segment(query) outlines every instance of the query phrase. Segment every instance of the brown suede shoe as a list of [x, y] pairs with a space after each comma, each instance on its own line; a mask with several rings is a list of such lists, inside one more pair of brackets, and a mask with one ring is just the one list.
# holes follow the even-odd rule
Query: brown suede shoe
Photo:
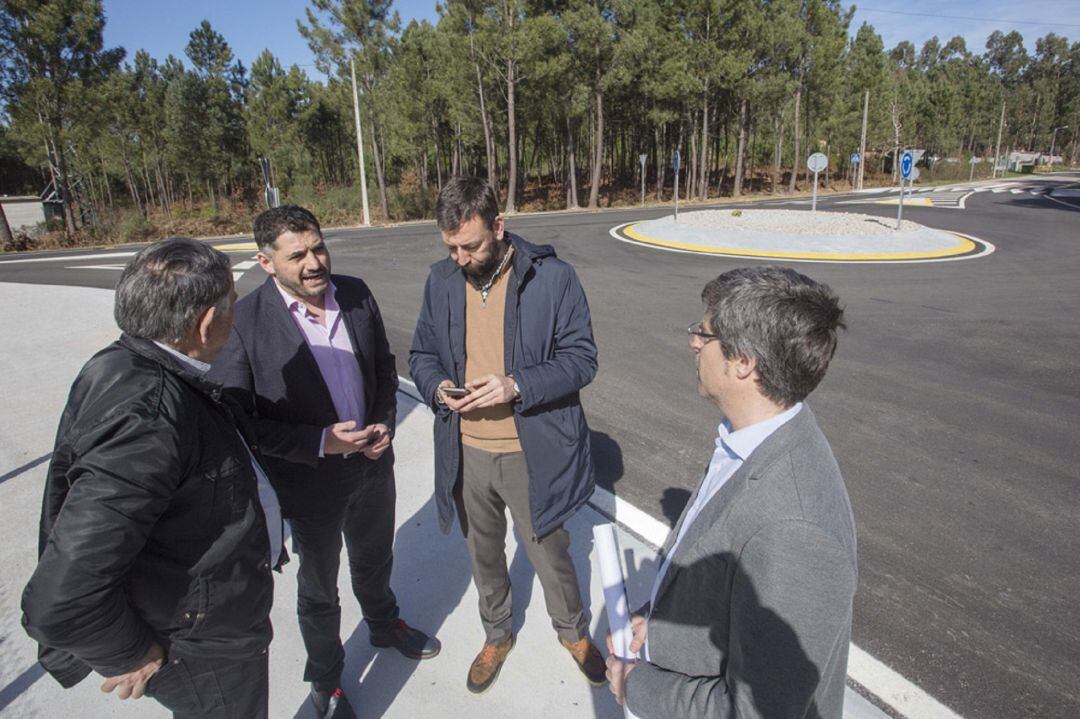
[[481, 651], [471, 664], [466, 685], [468, 690], [475, 694], [482, 693], [494, 683], [498, 676], [502, 666], [515, 643], [515, 639], [512, 635], [507, 641], [497, 644], [486, 643]]
[[607, 683], [606, 674], [606, 664], [599, 651], [587, 637], [572, 643], [560, 638], [560, 642], [569, 652], [591, 685], [595, 687], [601, 687]]

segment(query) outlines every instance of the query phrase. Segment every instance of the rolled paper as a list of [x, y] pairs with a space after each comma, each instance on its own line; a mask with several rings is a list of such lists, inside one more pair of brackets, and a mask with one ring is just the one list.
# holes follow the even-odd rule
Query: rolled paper
[[[614, 653], [617, 658], [627, 661], [635, 661], [639, 655], [629, 649], [633, 636], [623, 574], [620, 559], [620, 553], [615, 524], [595, 525], [593, 529], [595, 550], [599, 567]], [[628, 708], [624, 706], [624, 715], [626, 719], [637, 719]]]

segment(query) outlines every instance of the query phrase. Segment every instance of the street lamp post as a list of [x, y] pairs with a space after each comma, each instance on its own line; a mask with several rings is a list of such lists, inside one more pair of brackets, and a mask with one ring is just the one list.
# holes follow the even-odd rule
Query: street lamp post
[[1050, 162], [1051, 172], [1053, 167], [1054, 159], [1054, 153], [1056, 138], [1056, 131], [1063, 129], [1068, 129], [1069, 126], [1062, 126], [1054, 128], [1052, 135], [1052, 140], [1050, 152]]

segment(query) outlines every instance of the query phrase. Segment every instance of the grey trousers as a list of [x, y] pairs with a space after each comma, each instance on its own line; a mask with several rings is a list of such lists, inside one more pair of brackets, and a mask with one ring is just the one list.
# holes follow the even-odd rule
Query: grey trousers
[[548, 613], [559, 638], [572, 642], [588, 636], [588, 619], [584, 611], [575, 568], [569, 554], [570, 535], [561, 527], [538, 541], [534, 540], [528, 496], [528, 473], [523, 452], [491, 453], [463, 445], [463, 476], [454, 493], [460, 524], [471, 559], [473, 576], [479, 595], [479, 611], [488, 643], [501, 643], [512, 635], [512, 600], [510, 579], [505, 552], [507, 525], [505, 512], [508, 507], [530, 561], [541, 583]]

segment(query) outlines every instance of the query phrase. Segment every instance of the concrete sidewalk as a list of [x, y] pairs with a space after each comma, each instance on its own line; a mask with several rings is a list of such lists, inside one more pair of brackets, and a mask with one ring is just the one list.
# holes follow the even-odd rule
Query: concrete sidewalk
[[[431, 414], [404, 391], [399, 396], [399, 423], [396, 441], [398, 501], [393, 583], [406, 620], [439, 636], [443, 643], [443, 653], [428, 662], [409, 661], [391, 650], [372, 649], [343, 565], [339, 583], [342, 593], [342, 629], [347, 653], [345, 690], [360, 717], [511, 716], [520, 719], [535, 717], [589, 717], [617, 719], [623, 715], [607, 688], [591, 689], [557, 640], [546, 614], [541, 589], [523, 552], [511, 536], [507, 549], [514, 586], [515, 629], [518, 641], [497, 682], [485, 695], [473, 696], [464, 689], [467, 667], [484, 641], [465, 546], [459, 534], [441, 535], [432, 496]], [[72, 379], [89, 356], [118, 335], [112, 319], [112, 290], [0, 284], [0, 301], [6, 309], [0, 324], [5, 343], [0, 349], [0, 395], [6, 399], [0, 422], [0, 605], [0, 715], [15, 717], [168, 717], [168, 713], [150, 699], [123, 702], [99, 692], [100, 678], [94, 674], [72, 690], [63, 691], [35, 662], [35, 646], [21, 629], [19, 604], [21, 592], [36, 560], [37, 526], [44, 478], [56, 425]], [[271, 649], [271, 717], [313, 717], [303, 677], [304, 653], [296, 620], [296, 561], [278, 575], [273, 613], [275, 636]], [[568, 525], [580, 580], [591, 599], [593, 633], [601, 641], [607, 629], [601, 586], [591, 558], [593, 525], [608, 521], [599, 513], [586, 507]], [[655, 569], [655, 549], [625, 532], [619, 532], [629, 576], [632, 607], [646, 599]], [[859, 718], [885, 715], [849, 689], [845, 716]]]

